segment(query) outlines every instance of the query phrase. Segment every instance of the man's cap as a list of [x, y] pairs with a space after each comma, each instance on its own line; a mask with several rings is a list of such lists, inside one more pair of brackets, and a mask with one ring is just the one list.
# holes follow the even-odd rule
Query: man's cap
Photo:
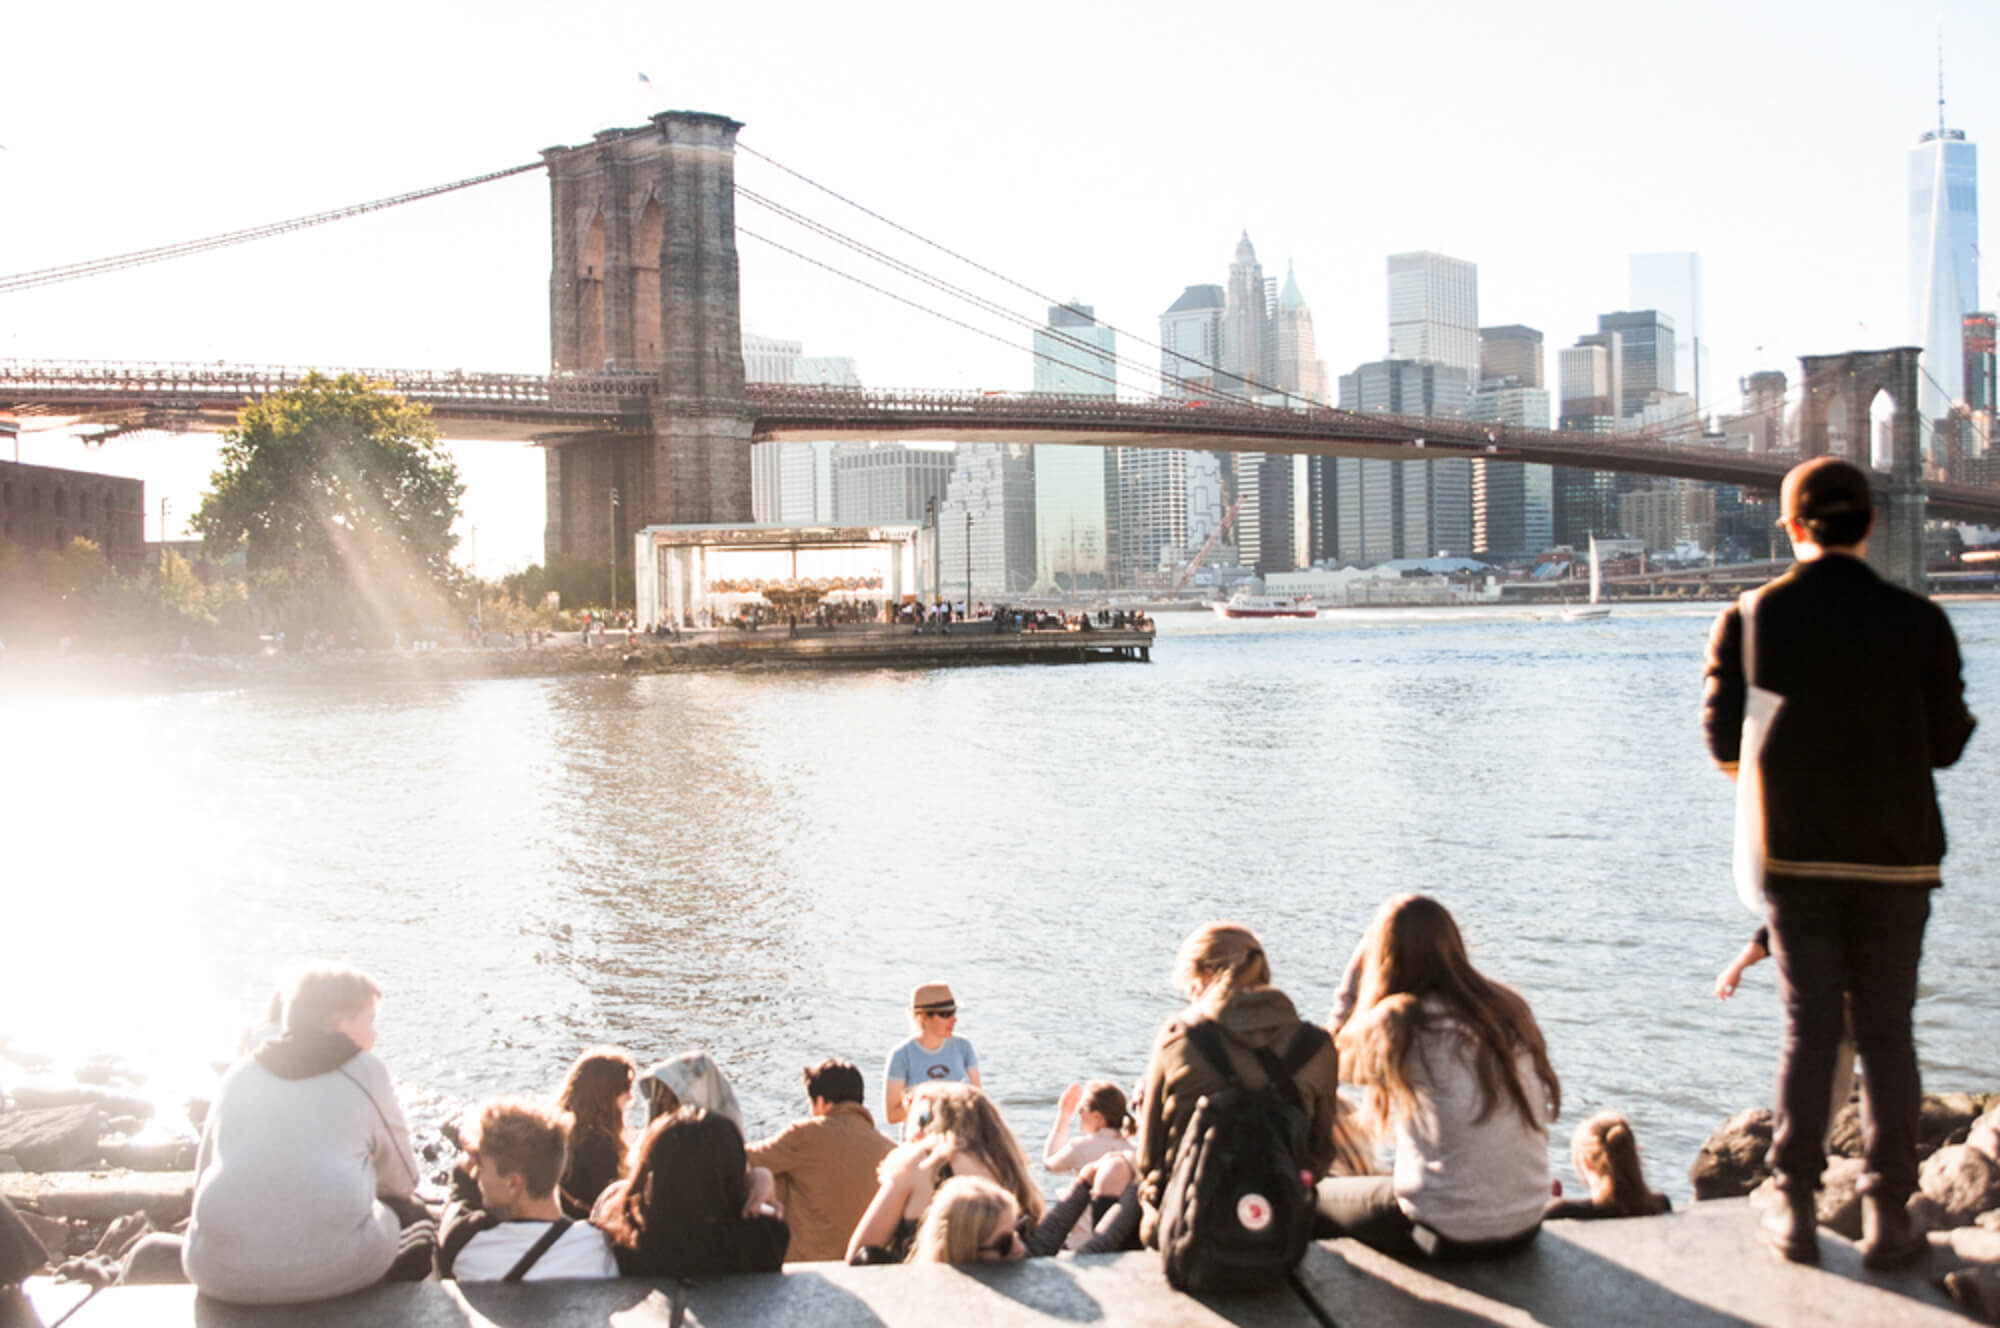
[[943, 981], [934, 981], [920, 984], [912, 991], [911, 1008], [919, 1012], [937, 1008], [955, 1006], [956, 1002], [950, 987]]
[[1868, 475], [1850, 461], [1825, 455], [1800, 464], [1787, 473], [1781, 489], [1782, 513], [1789, 518], [1806, 521], [1872, 510], [1873, 505]]

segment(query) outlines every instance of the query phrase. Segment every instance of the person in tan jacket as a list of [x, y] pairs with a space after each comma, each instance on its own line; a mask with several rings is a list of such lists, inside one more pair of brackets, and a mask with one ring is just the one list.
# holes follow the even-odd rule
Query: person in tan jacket
[[849, 1237], [876, 1193], [878, 1167], [894, 1145], [878, 1131], [866, 1106], [863, 1078], [857, 1066], [831, 1058], [802, 1071], [812, 1117], [787, 1126], [773, 1138], [747, 1148], [748, 1164], [769, 1169], [776, 1180], [778, 1197], [792, 1234], [788, 1262], [844, 1259]]
[[[1140, 1237], [1147, 1246], [1154, 1245], [1160, 1205], [1183, 1133], [1200, 1098], [1225, 1088], [1229, 1082], [1188, 1042], [1187, 1027], [1198, 1020], [1211, 1021], [1221, 1029], [1236, 1074], [1250, 1086], [1266, 1082], [1260, 1049], [1282, 1061], [1305, 1026], [1289, 997], [1271, 985], [1271, 969], [1260, 940], [1247, 928], [1231, 922], [1212, 922], [1196, 930], [1181, 946], [1175, 974], [1191, 1003], [1161, 1031], [1146, 1077], [1138, 1143], [1138, 1197], [1142, 1209]], [[1303, 1162], [1315, 1181], [1327, 1174], [1335, 1158], [1334, 1128], [1337, 1106], [1338, 1066], [1334, 1045], [1322, 1032], [1320, 1048], [1293, 1077], [1309, 1122]]]

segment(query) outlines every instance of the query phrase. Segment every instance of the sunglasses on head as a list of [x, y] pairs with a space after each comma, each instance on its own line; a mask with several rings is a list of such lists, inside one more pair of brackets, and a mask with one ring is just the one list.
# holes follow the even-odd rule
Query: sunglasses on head
[[927, 1129], [933, 1119], [933, 1111], [931, 1105], [927, 1100], [918, 1110], [914, 1117], [915, 1126], [920, 1131]]
[[995, 1241], [980, 1247], [980, 1253], [988, 1254], [1000, 1259], [1006, 1259], [1011, 1257], [1017, 1237], [1017, 1232], [1010, 1230], [1005, 1232]]

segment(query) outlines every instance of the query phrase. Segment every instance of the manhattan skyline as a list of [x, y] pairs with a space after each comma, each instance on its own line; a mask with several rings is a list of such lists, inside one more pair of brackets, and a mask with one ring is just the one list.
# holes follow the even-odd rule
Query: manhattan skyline
[[[1257, 5], [1242, 17], [1263, 37], [1259, 116], [1222, 125], [1191, 111], [1158, 133], [1154, 92], [1207, 66], [1194, 6], [1162, 6], [1141, 26], [1121, 16], [1032, 7], [963, 35], [881, 12], [857, 25], [808, 7], [775, 6], [754, 45], [716, 13], [686, 14], [668, 26], [634, 4], [586, 4], [560, 26], [523, 5], [499, 3], [477, 25], [437, 6], [361, 4], [336, 28], [234, 5], [207, 6], [198, 25], [133, 7], [111, 41], [85, 29], [90, 17], [38, 10], [16, 20], [21, 49], [92, 51], [88, 93], [55, 61], [23, 60], [0, 94], [1, 270], [16, 272], [232, 229], [470, 176], [675, 105], [720, 111], [747, 122], [742, 142], [1054, 298], [1089, 301], [1105, 323], [1144, 337], [1187, 284], [1224, 281], [1234, 241], [1247, 228], [1269, 272], [1291, 267], [1311, 297], [1319, 357], [1331, 377], [1387, 353], [1382, 264], [1389, 253], [1432, 249], [1479, 265], [1481, 321], [1530, 325], [1564, 348], [1626, 302], [1629, 257], [1658, 250], [1700, 253], [1704, 288], [1704, 406], [1733, 409], [1738, 377], [1771, 367], [1795, 377], [1797, 355], [1902, 343], [1907, 337], [1906, 158], [1935, 122], [1935, 9], [1885, 16], [1878, 5], [1691, 6], [1642, 20], [1583, 5], [1540, 5], [1530, 26], [1463, 4], [1354, 15]], [[192, 260], [8, 297], [0, 355], [547, 371], [548, 184], [536, 173], [375, 216]], [[746, 237], [741, 248], [746, 331], [801, 340], [808, 354], [853, 356], [868, 384], [1027, 389], [1031, 357], [896, 306]], [[740, 182], [994, 297], [1039, 323], [1045, 303], [959, 268], [746, 154]], [[2000, 13], [1969, 1], [1944, 7], [1947, 119], [1976, 143], [1995, 138], [2000, 92], [1979, 85], [1975, 52], [2000, 39]], [[388, 97], [355, 98], [353, 69], [412, 71]], [[741, 205], [741, 225], [822, 256], [769, 214]], [[1417, 67], [1379, 58], [1412, 29], [1427, 39]], [[1503, 108], [1523, 136], [1481, 148], [1480, 130]], [[1642, 152], [1621, 105], [1654, 109]], [[1220, 70], [1209, 77], [1224, 92], [1248, 78]]]

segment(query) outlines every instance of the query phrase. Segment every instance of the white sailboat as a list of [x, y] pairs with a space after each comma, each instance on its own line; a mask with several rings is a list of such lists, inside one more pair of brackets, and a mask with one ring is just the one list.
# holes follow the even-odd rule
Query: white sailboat
[[1590, 569], [1590, 584], [1589, 599], [1587, 603], [1564, 606], [1561, 613], [1562, 620], [1567, 622], [1600, 620], [1610, 617], [1612, 607], [1604, 600], [1602, 570], [1598, 546], [1594, 533], [1591, 533], [1589, 547]]

